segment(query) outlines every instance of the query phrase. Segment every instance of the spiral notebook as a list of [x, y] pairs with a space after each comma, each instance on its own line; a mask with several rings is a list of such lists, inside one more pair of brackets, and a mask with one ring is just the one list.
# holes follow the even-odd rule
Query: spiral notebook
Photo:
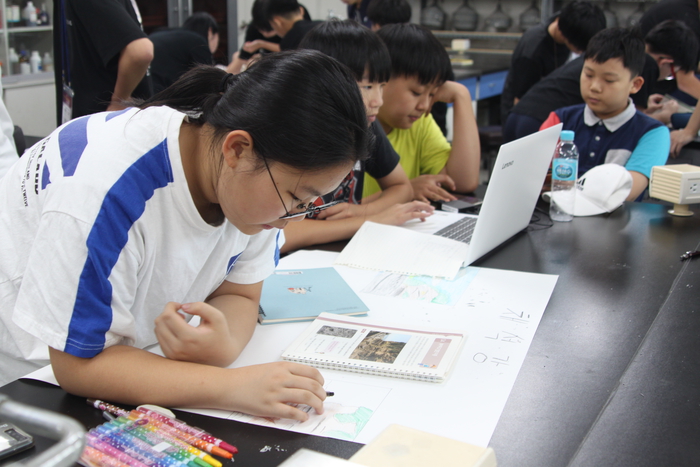
[[451, 331], [436, 331], [385, 324], [366, 319], [343, 317], [322, 312], [313, 322], [282, 354], [282, 359], [302, 363], [319, 368], [353, 372], [432, 382], [438, 383], [444, 381], [457, 358], [466, 336], [462, 333]]

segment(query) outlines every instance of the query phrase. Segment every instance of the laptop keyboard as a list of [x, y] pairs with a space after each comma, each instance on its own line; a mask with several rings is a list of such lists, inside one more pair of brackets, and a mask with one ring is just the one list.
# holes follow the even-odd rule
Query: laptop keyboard
[[471, 240], [478, 217], [466, 217], [438, 231], [433, 234], [440, 236], [463, 242], [469, 244]]

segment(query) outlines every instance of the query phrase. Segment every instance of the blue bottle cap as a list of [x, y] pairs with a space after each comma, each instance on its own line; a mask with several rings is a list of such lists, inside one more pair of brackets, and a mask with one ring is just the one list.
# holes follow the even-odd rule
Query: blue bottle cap
[[560, 140], [565, 141], [572, 141], [574, 140], [575, 132], [571, 130], [562, 130], [560, 134]]

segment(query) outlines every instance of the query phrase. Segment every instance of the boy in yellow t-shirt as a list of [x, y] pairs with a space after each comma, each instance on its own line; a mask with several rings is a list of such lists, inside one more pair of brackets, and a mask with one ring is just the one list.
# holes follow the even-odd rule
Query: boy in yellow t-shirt
[[[466, 87], [456, 82], [447, 80], [451, 70], [451, 64], [445, 48], [429, 30], [416, 24], [393, 24], [381, 28], [377, 34], [385, 41], [391, 57], [391, 77], [384, 90], [384, 102], [378, 113], [378, 118], [395, 150], [400, 156], [400, 162], [412, 183], [415, 199], [423, 201], [456, 199], [447, 190], [459, 192], [472, 192], [478, 185], [480, 161], [480, 147], [477, 128], [470, 94]], [[438, 101], [454, 104], [454, 137], [451, 146], [430, 114], [432, 104]], [[379, 192], [380, 187], [373, 178], [366, 174], [363, 195], [366, 199]]]

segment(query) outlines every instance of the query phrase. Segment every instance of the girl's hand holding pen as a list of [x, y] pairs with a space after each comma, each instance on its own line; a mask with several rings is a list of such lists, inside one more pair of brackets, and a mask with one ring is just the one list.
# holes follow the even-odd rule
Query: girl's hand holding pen
[[[323, 401], [326, 397], [323, 378], [317, 369], [302, 364], [287, 362], [276, 362], [230, 369], [221, 369], [226, 376], [214, 379], [217, 394], [210, 403], [212, 407], [239, 411], [257, 416], [285, 418], [303, 421], [308, 420], [308, 414], [293, 405], [302, 404], [312, 407], [319, 413], [323, 413]], [[224, 314], [218, 309], [204, 302], [182, 304], [170, 302], [156, 320], [155, 332], [165, 356], [169, 359], [224, 367], [232, 363], [228, 356], [235, 352], [235, 346]], [[183, 312], [200, 316], [200, 324], [194, 328], [182, 317]]]
[[[233, 361], [235, 353], [235, 346], [224, 314], [216, 308], [204, 302], [181, 304], [173, 302], [169, 302], [162, 313], [155, 319], [155, 333], [164, 355], [169, 359], [219, 366], [227, 366]], [[179, 310], [186, 313], [200, 316], [200, 323], [196, 328], [187, 323]]]
[[319, 414], [323, 414], [323, 401], [326, 397], [326, 392], [323, 386], [324, 381], [319, 371], [309, 366], [290, 362], [276, 362], [266, 364], [249, 366], [233, 369], [231, 374], [235, 374], [235, 379], [229, 385], [225, 380], [221, 386], [224, 393], [222, 397], [231, 398], [231, 406], [240, 411], [257, 416], [285, 418], [302, 421], [307, 421], [310, 415], [293, 405], [302, 404], [312, 407]]

